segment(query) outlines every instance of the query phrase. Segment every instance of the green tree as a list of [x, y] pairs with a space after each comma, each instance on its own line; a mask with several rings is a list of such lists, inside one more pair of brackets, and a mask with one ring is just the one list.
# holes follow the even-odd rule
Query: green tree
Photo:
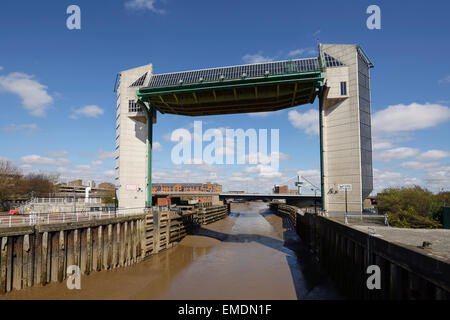
[[383, 214], [387, 214], [390, 225], [397, 227], [412, 228], [439, 228], [442, 214], [442, 207], [446, 204], [442, 196], [436, 195], [430, 191], [417, 186], [405, 188], [388, 188], [377, 194], [377, 207], [379, 212]]

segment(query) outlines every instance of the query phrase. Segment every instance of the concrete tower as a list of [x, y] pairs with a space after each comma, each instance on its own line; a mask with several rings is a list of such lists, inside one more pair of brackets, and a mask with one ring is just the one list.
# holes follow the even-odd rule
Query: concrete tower
[[320, 46], [321, 59], [326, 60], [325, 77], [321, 112], [322, 122], [321, 128], [323, 155], [323, 187], [325, 195], [325, 208], [329, 213], [345, 211], [345, 191], [339, 191], [339, 185], [346, 184], [352, 184], [352, 190], [347, 192], [348, 212], [361, 212], [364, 199], [370, 194], [373, 188], [370, 94], [370, 80], [369, 69], [373, 66], [359, 46], [353, 45], [345, 45], [325, 44]]
[[116, 185], [118, 188], [117, 194], [119, 201], [119, 207], [124, 208], [135, 208], [144, 207], [146, 199], [147, 179], [147, 118], [140, 108], [136, 103], [136, 90], [145, 85], [152, 73], [152, 63], [144, 66], [139, 67], [120, 72], [118, 76], [116, 87], [117, 96], [116, 131], [116, 148], [115, 157]]

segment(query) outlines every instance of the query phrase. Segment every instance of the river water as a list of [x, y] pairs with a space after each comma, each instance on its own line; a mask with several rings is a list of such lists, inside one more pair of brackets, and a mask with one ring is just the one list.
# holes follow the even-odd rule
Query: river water
[[230, 215], [225, 219], [206, 226], [202, 226], [195, 235], [189, 235], [173, 248], [161, 252], [136, 265], [109, 271], [95, 272], [88, 276], [83, 276], [81, 282], [81, 290], [68, 290], [65, 283], [52, 283], [44, 287], [37, 287], [9, 293], [0, 299], [182, 299], [250, 299], [340, 299], [341, 297], [325, 274], [321, 272], [316, 261], [302, 244], [289, 220], [273, 214], [264, 202], [233, 204]]

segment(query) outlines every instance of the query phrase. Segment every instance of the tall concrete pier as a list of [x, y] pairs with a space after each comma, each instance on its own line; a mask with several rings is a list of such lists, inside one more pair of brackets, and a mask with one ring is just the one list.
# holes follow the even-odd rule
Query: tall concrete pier
[[372, 65], [359, 46], [353, 45], [335, 45], [325, 44], [320, 46], [321, 57], [330, 61], [325, 69], [325, 84], [323, 90], [323, 98], [321, 105], [321, 135], [323, 158], [322, 168], [324, 200], [324, 209], [329, 212], [343, 211], [345, 207], [345, 190], [340, 189], [339, 185], [351, 185], [351, 190], [347, 190], [347, 206], [349, 212], [361, 212], [363, 202], [369, 195], [373, 188], [372, 149], [371, 128], [370, 77], [369, 70]]

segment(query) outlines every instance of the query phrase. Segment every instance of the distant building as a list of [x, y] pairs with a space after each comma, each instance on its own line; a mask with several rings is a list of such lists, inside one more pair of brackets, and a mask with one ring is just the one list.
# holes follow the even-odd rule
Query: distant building
[[[154, 183], [152, 186], [152, 193], [154, 194], [160, 192], [206, 192], [217, 193], [222, 192], [222, 185], [215, 183], [208, 182], [204, 184], [200, 183]], [[185, 200], [203, 202], [213, 202], [213, 196], [203, 196], [205, 195], [197, 196], [176, 197], [166, 196], [156, 196], [156, 205], [161, 206], [168, 206], [175, 203], [177, 198], [180, 200]]]
[[111, 183], [107, 182], [102, 182], [104, 183], [100, 183], [98, 186], [99, 189], [104, 189], [113, 190], [115, 189], [115, 185]]
[[77, 180], [71, 181], [68, 183], [68, 186], [82, 186], [83, 184], [81, 179]]
[[208, 182], [206, 184], [198, 183], [154, 183], [152, 186], [152, 192], [156, 192], [160, 191], [165, 192], [188, 192], [192, 191], [205, 192], [222, 192], [222, 185], [214, 183]]
[[87, 182], [87, 186], [92, 188], [96, 186], [95, 181], [91, 180], [90, 180], [88, 181]]
[[[55, 192], [52, 197], [61, 198], [85, 198], [86, 190], [89, 186], [81, 185], [77, 182], [82, 180], [76, 180], [74, 185], [70, 182], [67, 184], [61, 183], [55, 185]], [[102, 183], [95, 187], [91, 187], [89, 194], [90, 198], [102, 197], [104, 196], [111, 195], [111, 192], [115, 190], [114, 184], [108, 183]]]
[[289, 189], [287, 185], [283, 186], [275, 185], [273, 189], [273, 193], [276, 194], [287, 194], [289, 193]]

